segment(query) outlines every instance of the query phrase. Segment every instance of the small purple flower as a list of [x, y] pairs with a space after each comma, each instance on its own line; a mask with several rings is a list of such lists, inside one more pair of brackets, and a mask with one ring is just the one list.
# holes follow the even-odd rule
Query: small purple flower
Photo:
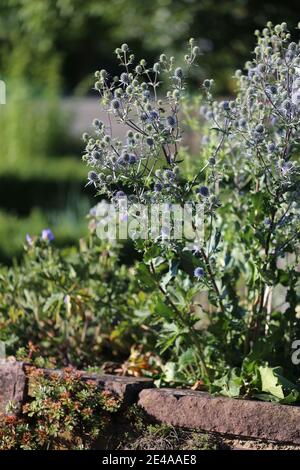
[[136, 155], [132, 154], [131, 154], [129, 158], [129, 164], [132, 165], [137, 163], [137, 159]]
[[158, 115], [157, 111], [153, 110], [151, 111], [150, 111], [148, 120], [151, 122], [155, 121], [159, 119], [159, 113]]
[[175, 177], [174, 172], [168, 169], [166, 170], [165, 170], [164, 174], [165, 178], [169, 180], [173, 180]]
[[158, 184], [157, 182], [154, 186], [154, 191], [157, 192], [161, 192], [163, 188], [163, 185], [162, 184], [158, 182]]
[[276, 95], [278, 90], [277, 91], [277, 87], [275, 85], [271, 85], [273, 86], [270, 86], [270, 92], [272, 95]]
[[68, 294], [64, 296], [64, 301], [65, 305], [69, 305], [70, 303], [70, 301], [71, 299], [69, 294]]
[[33, 240], [29, 234], [26, 234], [25, 240], [26, 238], [26, 242], [29, 246], [33, 246]]
[[98, 180], [98, 174], [96, 172], [92, 171], [91, 170], [88, 174], [88, 177], [89, 183], [96, 183]]
[[177, 67], [174, 72], [174, 78], [181, 80], [183, 79], [183, 72], [182, 68], [178, 67]]
[[205, 273], [204, 274], [204, 269], [200, 267], [196, 267], [198, 268], [195, 268], [194, 272], [194, 276], [198, 279], [202, 278], [203, 277]]
[[172, 127], [172, 129], [176, 127], [176, 119], [175, 117], [170, 115], [170, 116], [167, 117], [166, 122], [167, 120], [167, 124], [171, 129]]
[[119, 109], [121, 105], [120, 100], [116, 98], [111, 101], [111, 105], [113, 110], [119, 110]]
[[120, 78], [120, 82], [124, 84], [128, 84], [130, 83], [130, 79], [127, 73], [126, 74], [125, 72], [121, 74]]
[[102, 157], [102, 153], [98, 151], [94, 151], [92, 154], [92, 158], [97, 161], [99, 161]]
[[46, 241], [52, 242], [55, 238], [51, 230], [52, 229], [47, 228], [47, 229], [42, 230], [41, 236], [41, 240]]
[[197, 193], [204, 197], [208, 197], [209, 195], [209, 188], [206, 186], [202, 186], [196, 190]]
[[270, 152], [274, 152], [276, 150], [276, 146], [274, 142], [272, 142], [268, 144], [268, 151]]
[[126, 152], [124, 152], [121, 158], [123, 159], [123, 160], [126, 164], [130, 162], [130, 155]]
[[115, 196], [119, 199], [119, 198], [123, 198], [126, 197], [126, 193], [125, 195], [124, 191], [120, 191], [122, 190], [118, 191], [117, 191]]
[[259, 134], [262, 134], [264, 131], [264, 126], [262, 124], [258, 124], [255, 128], [255, 132]]
[[149, 136], [146, 140], [147, 145], [151, 147], [152, 146], [154, 145], [154, 140], [150, 137]]

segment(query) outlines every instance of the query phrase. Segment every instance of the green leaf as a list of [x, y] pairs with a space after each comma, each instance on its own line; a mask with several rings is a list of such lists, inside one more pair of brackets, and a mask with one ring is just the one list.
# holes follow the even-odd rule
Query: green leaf
[[195, 359], [195, 355], [194, 350], [193, 348], [188, 348], [184, 353], [179, 356], [179, 367], [182, 368], [183, 368], [193, 363]]
[[151, 289], [152, 289], [156, 288], [156, 284], [146, 265], [141, 263], [138, 265], [137, 272], [138, 280], [143, 287], [147, 287]]
[[146, 250], [143, 258], [145, 263], [147, 264], [155, 258], [159, 256], [161, 252], [159, 245], [153, 245]]
[[218, 380], [214, 381], [213, 385], [217, 387], [217, 392], [225, 396], [232, 397], [239, 397], [241, 388], [243, 385], [243, 380], [239, 373], [238, 368], [234, 368], [225, 375]]
[[171, 382], [175, 380], [176, 372], [176, 363], [172, 362], [168, 362], [164, 365], [163, 370], [164, 374], [164, 378], [166, 382]]
[[63, 300], [64, 296], [64, 294], [62, 293], [55, 293], [57, 294], [53, 294], [48, 298], [43, 307], [43, 311], [44, 313], [48, 311], [52, 305]]
[[160, 297], [157, 297], [157, 299], [154, 305], [155, 312], [157, 316], [157, 314], [169, 322], [172, 321], [174, 314], [173, 310], [165, 303], [164, 303]]
[[282, 369], [279, 367], [272, 368], [267, 366], [264, 367], [260, 366], [259, 370], [261, 378], [262, 388], [261, 386], [262, 391], [273, 396], [278, 399], [281, 403], [291, 403], [296, 402], [299, 396], [299, 393], [294, 384], [281, 375]]
[[179, 262], [175, 260], [171, 260], [170, 264], [169, 265], [169, 269], [168, 273], [164, 276], [161, 282], [162, 287], [165, 289], [168, 284], [176, 275], [178, 271], [179, 263]]

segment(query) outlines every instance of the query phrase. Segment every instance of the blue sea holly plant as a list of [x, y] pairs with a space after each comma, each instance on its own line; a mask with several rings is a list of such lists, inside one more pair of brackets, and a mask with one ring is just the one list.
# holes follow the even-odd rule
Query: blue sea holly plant
[[[200, 52], [194, 40], [190, 40], [184, 66], [178, 65], [173, 57], [162, 54], [157, 62], [150, 65], [144, 60], [137, 61], [125, 43], [115, 51], [122, 70], [120, 76], [114, 77], [104, 70], [97, 71], [95, 86], [107, 115], [106, 123], [95, 118], [93, 135], [84, 134], [86, 148], [83, 159], [89, 166], [88, 184], [94, 185], [98, 194], [109, 199], [113, 205], [120, 206], [120, 200], [125, 201], [128, 219], [142, 219], [141, 205], [162, 207], [162, 221], [167, 213], [173, 224], [154, 231], [147, 225], [147, 236], [134, 237], [135, 248], [144, 256], [136, 268], [138, 280], [149, 295], [143, 318], [157, 334], [157, 344], [165, 364], [161, 380], [174, 383], [197, 384], [228, 396], [248, 395], [289, 403], [298, 400], [298, 370], [291, 360], [293, 340], [300, 338], [299, 317], [299, 213], [300, 48], [298, 43], [293, 41], [285, 23], [274, 27], [269, 23], [261, 33], [256, 31], [257, 43], [251, 61], [247, 62], [243, 71], [236, 71], [236, 96], [229, 100], [215, 100], [213, 96], [213, 80], [206, 79], [201, 87], [200, 117], [196, 117], [193, 103], [199, 104], [199, 97], [190, 99], [187, 92], [189, 73]], [[174, 230], [179, 219], [180, 207], [184, 213], [189, 207], [189, 230], [184, 230], [181, 237], [170, 236], [170, 228]], [[197, 151], [188, 149], [187, 131], [194, 131], [194, 140], [202, 141]], [[121, 130], [116, 138], [112, 135], [116, 122]]]

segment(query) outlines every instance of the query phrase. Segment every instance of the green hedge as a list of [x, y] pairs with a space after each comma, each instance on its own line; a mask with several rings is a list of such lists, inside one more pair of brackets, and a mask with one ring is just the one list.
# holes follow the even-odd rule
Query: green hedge
[[58, 158], [34, 160], [31, 165], [22, 165], [18, 166], [14, 169], [8, 167], [2, 170], [0, 164], [0, 207], [8, 212], [12, 210], [19, 215], [28, 215], [34, 206], [49, 210], [54, 208], [62, 210], [71, 205], [76, 205], [78, 201], [83, 200], [85, 205], [88, 206], [88, 199], [93, 203], [93, 194], [89, 187], [85, 188], [86, 175], [87, 171], [79, 158], [62, 157]]

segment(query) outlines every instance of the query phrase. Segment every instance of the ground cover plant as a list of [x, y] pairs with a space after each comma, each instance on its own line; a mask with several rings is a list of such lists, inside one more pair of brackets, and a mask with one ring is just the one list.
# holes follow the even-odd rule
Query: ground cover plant
[[[137, 276], [144, 289], [150, 293], [148, 325], [160, 331], [156, 350], [170, 355], [161, 379], [175, 383], [193, 383], [197, 380], [211, 391], [231, 396], [254, 396], [263, 399], [292, 403], [299, 400], [298, 371], [291, 359], [293, 341], [299, 337], [299, 135], [300, 58], [298, 43], [293, 41], [285, 23], [274, 26], [269, 23], [261, 33], [257, 32], [257, 44], [252, 58], [243, 70], [236, 73], [237, 96], [229, 101], [213, 101], [213, 80], [204, 80], [201, 113], [209, 124], [201, 123], [202, 147], [194, 156], [193, 171], [184, 172], [184, 161], [187, 150], [180, 145], [187, 122], [200, 134], [195, 117], [190, 115], [192, 104], [188, 102], [186, 90], [188, 73], [200, 51], [192, 39], [185, 60], [185, 67], [177, 66], [173, 57], [162, 54], [157, 62], [149, 65], [144, 59], [137, 61], [126, 43], [115, 51], [121, 67], [120, 76], [112, 76], [105, 70], [96, 71], [95, 88], [111, 120], [116, 120], [123, 125], [126, 138], [116, 136], [99, 119], [94, 120], [94, 135], [85, 134], [86, 149], [83, 159], [91, 168], [88, 174], [88, 184], [95, 186], [98, 194], [107, 197], [118, 209], [126, 204], [125, 217], [136, 223], [131, 233], [136, 249], [144, 256], [137, 268]], [[192, 234], [176, 239], [163, 224], [155, 233], [147, 226], [141, 237], [140, 226], [146, 216], [140, 208], [158, 203], [163, 204], [163, 213], [172, 213], [172, 203], [182, 208], [187, 202], [196, 218], [191, 227]], [[110, 218], [102, 212], [99, 218], [99, 236], [104, 236], [100, 226]], [[198, 225], [204, 226], [204, 237], [199, 240]], [[279, 297], [280, 288], [286, 295]]]
[[95, 441], [100, 438], [101, 433], [105, 432], [110, 423], [112, 414], [118, 411], [120, 407], [120, 400], [109, 392], [98, 390], [95, 384], [91, 381], [81, 381], [79, 373], [71, 369], [65, 369], [61, 375], [54, 374], [49, 377], [42, 370], [27, 366], [27, 370], [30, 386], [29, 399], [23, 406], [21, 413], [17, 416], [10, 414], [0, 417], [0, 450], [71, 450], [83, 450], [90, 449]]
[[[26, 365], [26, 372], [29, 383], [28, 396], [19, 413], [15, 416], [13, 403], [8, 406], [6, 415], [0, 415], [0, 450], [89, 450], [93, 449], [142, 450], [173, 450], [184, 449], [214, 450], [226, 447], [218, 437], [192, 430], [186, 430], [166, 425], [150, 423], [149, 418], [137, 405], [122, 407], [122, 399], [110, 392], [99, 389], [93, 380], [82, 380], [80, 373], [74, 369], [68, 368], [62, 369], [60, 373], [47, 371], [37, 368], [33, 365]], [[45, 359], [36, 357], [35, 362], [40, 363]], [[47, 366], [52, 365], [48, 361]]]

